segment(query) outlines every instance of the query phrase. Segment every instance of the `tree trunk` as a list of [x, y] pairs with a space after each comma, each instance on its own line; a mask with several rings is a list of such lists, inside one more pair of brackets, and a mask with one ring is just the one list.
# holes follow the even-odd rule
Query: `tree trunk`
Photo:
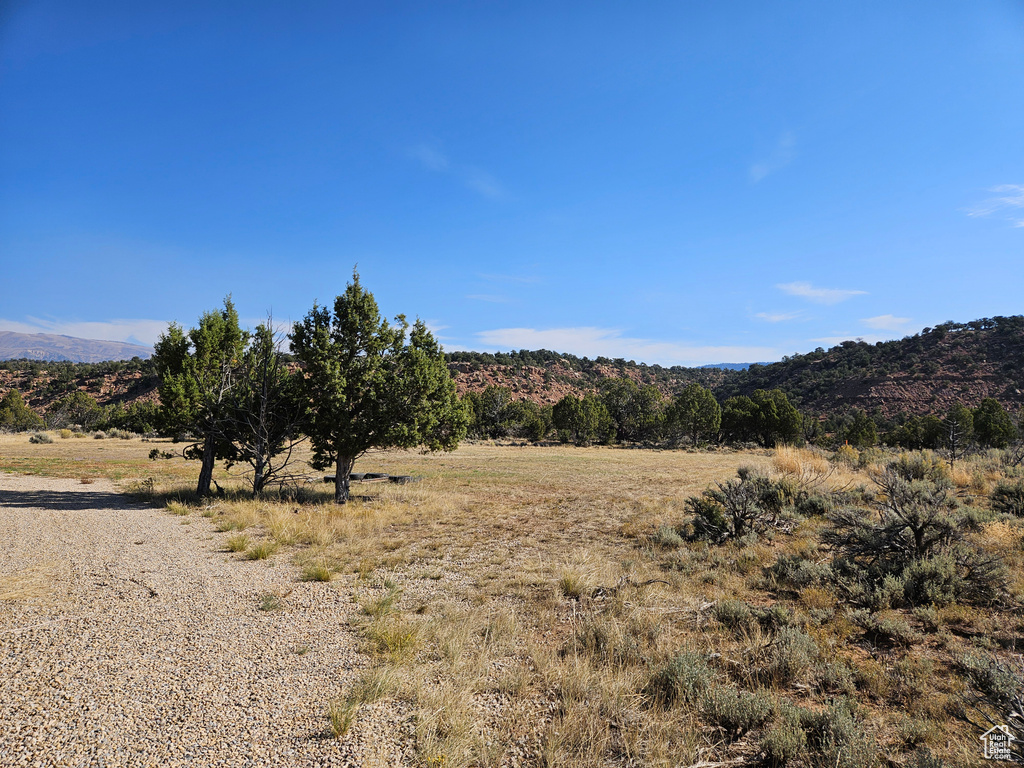
[[202, 465], [197, 486], [197, 495], [201, 497], [210, 495], [210, 489], [215, 461], [215, 448], [213, 436], [208, 436], [204, 442], [202, 458]]
[[346, 504], [350, 497], [350, 477], [354, 462], [354, 457], [348, 457], [338, 456], [336, 464], [335, 483], [335, 503], [340, 504]]
[[265, 463], [260, 455], [256, 460], [254, 467], [253, 486], [253, 492], [254, 496], [258, 496], [262, 495], [266, 483], [265, 468]]

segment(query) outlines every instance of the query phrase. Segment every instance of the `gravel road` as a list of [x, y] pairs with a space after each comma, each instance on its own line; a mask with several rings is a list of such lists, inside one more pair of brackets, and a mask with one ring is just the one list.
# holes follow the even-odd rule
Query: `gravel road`
[[[0, 474], [0, 766], [317, 766], [391, 764], [402, 759], [390, 750], [386, 728], [379, 741], [354, 733], [341, 743], [330, 734], [327, 709], [366, 664], [345, 624], [354, 606], [346, 588], [341, 583], [301, 583], [286, 556], [251, 563], [223, 551], [224, 534], [217, 534], [208, 520], [194, 515], [185, 519], [133, 502], [107, 483]], [[262, 594], [287, 594], [282, 610], [260, 611]]]

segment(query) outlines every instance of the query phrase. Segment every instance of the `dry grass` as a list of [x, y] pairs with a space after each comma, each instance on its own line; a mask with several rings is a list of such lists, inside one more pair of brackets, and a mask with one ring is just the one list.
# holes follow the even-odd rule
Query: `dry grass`
[[7, 601], [37, 601], [49, 597], [53, 591], [57, 567], [57, 563], [41, 563], [8, 576], [0, 576], [0, 602]]
[[[1013, 616], [954, 606], [934, 610], [882, 612], [881, 618], [906, 625], [911, 647], [881, 647], [868, 640], [834, 589], [813, 585], [773, 593], [764, 586], [764, 569], [785, 553], [823, 564], [829, 557], [820, 545], [823, 518], [799, 520], [791, 532], [717, 547], [667, 535], [689, 520], [684, 500], [746, 465], [785, 479], [809, 495], [869, 486], [875, 454], [863, 451], [837, 462], [815, 450], [697, 453], [600, 448], [467, 446], [452, 454], [382, 453], [363, 458], [356, 470], [419, 475], [421, 484], [354, 484], [358, 497], [344, 507], [332, 504], [328, 487], [318, 483], [302, 488], [303, 504], [280, 498], [251, 500], [235, 492], [242, 482], [217, 475], [228, 495], [204, 505], [186, 501], [198, 466], [178, 460], [144, 463], [149, 445], [119, 440], [24, 446], [3, 461], [45, 467], [45, 457], [63, 445], [116, 447], [115, 469], [124, 479], [154, 477], [155, 494], [187, 511], [202, 510], [225, 535], [227, 549], [253, 552], [253, 542], [294, 558], [302, 578], [333, 578], [331, 587], [353, 594], [352, 628], [360, 634], [371, 667], [344, 699], [325, 706], [329, 729], [340, 738], [359, 738], [364, 708], [392, 706], [406, 715], [418, 763], [449, 768], [509, 764], [573, 766], [613, 765], [670, 766], [759, 760], [764, 733], [784, 733], [786, 706], [823, 712], [834, 698], [855, 698], [866, 733], [899, 764], [912, 763], [911, 747], [920, 743], [961, 765], [977, 737], [952, 716], [963, 685], [955, 666], [967, 647], [1013, 641], [1021, 627]], [[1011, 568], [1024, 572], [1021, 528], [1011, 522], [986, 523], [976, 535], [990, 550], [1012, 549]], [[968, 492], [998, 479], [992, 457], [964, 463]], [[728, 729], [745, 717], [757, 719], [764, 700], [775, 706], [767, 721], [741, 738]], [[263, 595], [263, 610], [281, 608], [282, 596]], [[58, 474], [71, 454], [54, 455]]]
[[771, 463], [771, 468], [776, 476], [792, 478], [801, 489], [809, 493], [824, 493], [851, 488], [866, 482], [865, 476], [856, 470], [859, 455], [856, 450], [844, 445], [838, 453], [843, 454], [846, 448], [845, 457], [841, 455], [833, 462], [819, 449], [798, 448], [787, 446], [782, 446], [774, 450]]

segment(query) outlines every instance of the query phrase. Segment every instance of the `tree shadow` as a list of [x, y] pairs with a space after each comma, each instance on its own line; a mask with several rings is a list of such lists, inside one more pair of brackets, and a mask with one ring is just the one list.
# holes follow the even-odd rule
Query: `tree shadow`
[[56, 511], [78, 511], [114, 508], [127, 508], [138, 505], [122, 494], [102, 491], [58, 491], [42, 490], [28, 491], [0, 489], [0, 508], [38, 508]]

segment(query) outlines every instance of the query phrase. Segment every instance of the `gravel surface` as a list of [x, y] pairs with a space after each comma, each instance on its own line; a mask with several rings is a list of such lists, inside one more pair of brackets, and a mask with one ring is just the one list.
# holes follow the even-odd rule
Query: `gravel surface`
[[[107, 483], [0, 474], [0, 655], [0, 766], [323, 766], [403, 763], [393, 728], [403, 728], [381, 711], [380, 729], [361, 727], [341, 742], [331, 735], [327, 713], [329, 701], [339, 698], [366, 662], [346, 625], [355, 605], [343, 583], [302, 583], [284, 554], [268, 561], [245, 561], [222, 550], [226, 534], [215, 533], [209, 521], [196, 515], [185, 518], [133, 502]], [[285, 595], [282, 610], [259, 610], [263, 594]]]

